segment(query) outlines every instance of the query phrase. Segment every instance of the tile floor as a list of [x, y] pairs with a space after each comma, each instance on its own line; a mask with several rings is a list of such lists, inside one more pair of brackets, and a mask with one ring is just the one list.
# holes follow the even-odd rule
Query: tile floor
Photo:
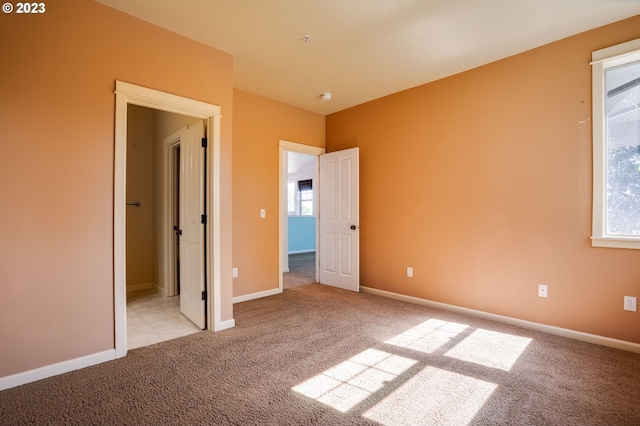
[[127, 346], [129, 350], [180, 337], [200, 331], [200, 329], [179, 312], [179, 296], [171, 297], [166, 297], [154, 290], [143, 290], [127, 293]]
[[[201, 330], [179, 312], [179, 296], [173, 297], [166, 297], [153, 289], [131, 292], [127, 294], [127, 349], [129, 350], [173, 339], [197, 332]], [[314, 281], [315, 273], [315, 253], [290, 256], [290, 272], [284, 275], [284, 288], [290, 288], [307, 284]]]

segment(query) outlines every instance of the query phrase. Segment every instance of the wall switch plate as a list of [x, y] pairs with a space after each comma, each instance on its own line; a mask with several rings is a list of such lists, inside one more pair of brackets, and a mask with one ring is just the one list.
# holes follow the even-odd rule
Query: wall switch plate
[[413, 277], [413, 268], [411, 267], [407, 267], [407, 277]]
[[232, 276], [233, 278], [237, 278], [238, 276], [238, 268], [233, 268], [232, 271]]
[[547, 298], [548, 296], [548, 286], [544, 284], [539, 284], [538, 287], [538, 296], [540, 297]]
[[260, 209], [260, 216], [261, 218], [265, 218], [266, 216], [266, 209]]
[[637, 310], [637, 298], [633, 296], [624, 296], [624, 310], [634, 312], [638, 311]]

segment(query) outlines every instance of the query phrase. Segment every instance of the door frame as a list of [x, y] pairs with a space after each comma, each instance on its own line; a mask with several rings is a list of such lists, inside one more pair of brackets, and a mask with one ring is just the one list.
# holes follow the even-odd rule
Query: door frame
[[[325, 153], [327, 149], [283, 140], [279, 140], [279, 245], [279, 256], [278, 260], [279, 276], [279, 292], [283, 292], [283, 275], [284, 271], [283, 264], [286, 255], [288, 257], [288, 225], [287, 196], [286, 187], [288, 179], [288, 169], [287, 152], [294, 152], [316, 156], [316, 168], [314, 181], [319, 183], [319, 156]], [[318, 225], [319, 213], [319, 206], [316, 205], [316, 241], [318, 241], [319, 233]], [[319, 256], [316, 256], [316, 281], [318, 281], [319, 275], [319, 270], [318, 265], [320, 261]], [[317, 203], [316, 198], [313, 203]]]
[[176, 181], [178, 172], [176, 161], [176, 150], [180, 145], [182, 133], [187, 130], [186, 126], [164, 138], [163, 149], [163, 166], [165, 170], [162, 190], [163, 196], [163, 209], [162, 216], [163, 227], [161, 232], [163, 249], [163, 266], [162, 268], [163, 276], [161, 280], [165, 285], [165, 296], [169, 297], [178, 295], [177, 287], [176, 264], [177, 259], [176, 236], [173, 226], [178, 224], [176, 218], [176, 209], [179, 208], [176, 191]]
[[207, 317], [211, 319], [208, 324], [208, 330], [215, 331], [226, 328], [221, 320], [221, 284], [222, 280], [221, 261], [221, 211], [220, 176], [221, 172], [220, 153], [220, 106], [166, 93], [116, 80], [114, 175], [114, 203], [113, 207], [114, 221], [113, 261], [114, 265], [114, 309], [115, 357], [119, 358], [127, 355], [126, 286], [126, 159], [127, 135], [127, 105], [131, 104], [168, 112], [185, 115], [205, 120], [207, 138], [209, 142], [207, 175], [212, 184], [208, 185], [207, 210], [210, 214], [206, 248], [208, 255], [204, 265], [207, 271], [207, 281], [205, 285], [207, 293]]

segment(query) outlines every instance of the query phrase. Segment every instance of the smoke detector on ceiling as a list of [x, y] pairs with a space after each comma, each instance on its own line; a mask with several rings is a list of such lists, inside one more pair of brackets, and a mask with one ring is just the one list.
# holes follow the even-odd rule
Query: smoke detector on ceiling
[[329, 92], [321, 94], [321, 98], [323, 101], [327, 101], [331, 100], [332, 96], [331, 93], [327, 93]]

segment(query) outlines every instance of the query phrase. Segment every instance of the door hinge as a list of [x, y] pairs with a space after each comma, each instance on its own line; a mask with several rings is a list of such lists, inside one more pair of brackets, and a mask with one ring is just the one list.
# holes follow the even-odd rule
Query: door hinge
[[202, 215], [201, 216], [201, 224], [205, 224], [207, 223], [207, 219], [205, 214], [204, 214]]
[[208, 144], [207, 138], [202, 138], [202, 147], [205, 148], [209, 145]]
[[207, 298], [207, 291], [205, 290], [206, 291], [202, 291], [201, 296], [201, 300], [205, 301]]

